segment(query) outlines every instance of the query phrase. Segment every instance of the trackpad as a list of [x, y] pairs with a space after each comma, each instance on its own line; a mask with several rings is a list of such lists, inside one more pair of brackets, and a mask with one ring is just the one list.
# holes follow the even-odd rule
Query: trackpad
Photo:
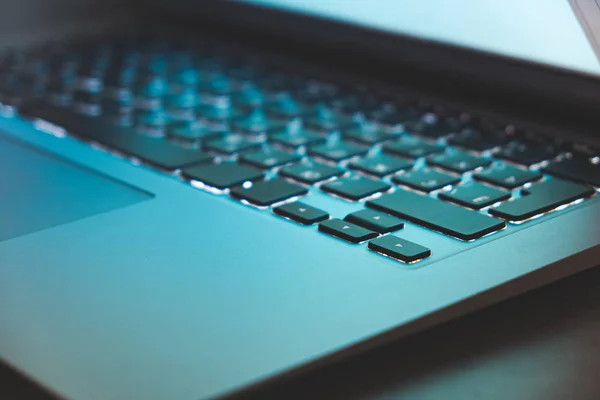
[[72, 164], [16, 141], [0, 138], [0, 241], [6, 240], [123, 207], [151, 198], [150, 194]]

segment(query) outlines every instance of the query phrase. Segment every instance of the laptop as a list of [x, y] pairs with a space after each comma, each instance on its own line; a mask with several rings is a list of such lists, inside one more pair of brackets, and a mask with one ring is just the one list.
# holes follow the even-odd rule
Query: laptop
[[599, 133], [600, 67], [595, 38], [599, 7], [595, 2], [447, 2], [442, 0], [353, 2], [302, 0], [63, 2], [4, 2], [0, 94], [0, 358], [61, 399], [182, 400], [233, 397], [268, 383], [409, 335], [600, 263], [600, 138]]

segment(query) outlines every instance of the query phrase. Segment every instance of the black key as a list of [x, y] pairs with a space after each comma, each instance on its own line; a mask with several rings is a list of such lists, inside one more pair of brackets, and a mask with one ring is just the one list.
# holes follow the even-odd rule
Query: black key
[[441, 199], [447, 200], [463, 206], [475, 209], [480, 209], [491, 205], [501, 201], [507, 200], [511, 197], [510, 193], [474, 182], [470, 182], [454, 188], [448, 192], [442, 192], [437, 196]]
[[376, 181], [360, 176], [353, 176], [351, 177], [339, 179], [321, 186], [322, 190], [328, 193], [330, 193], [349, 200], [356, 201], [380, 192], [384, 192], [390, 189], [390, 185], [384, 182]]
[[401, 159], [383, 154], [380, 154], [373, 157], [365, 158], [354, 162], [349, 165], [352, 169], [360, 171], [380, 178], [406, 169], [412, 168], [414, 162], [407, 160]]
[[453, 137], [448, 140], [449, 143], [455, 145], [468, 149], [480, 152], [493, 150], [508, 143], [510, 141], [510, 137], [502, 132], [495, 132], [483, 133], [473, 130], [467, 130]]
[[323, 232], [355, 244], [363, 242], [378, 237], [377, 233], [363, 228], [348, 222], [338, 219], [331, 219], [321, 223], [319, 226], [319, 231]]
[[411, 158], [417, 158], [444, 151], [444, 147], [438, 144], [434, 144], [424, 141], [413, 136], [404, 135], [400, 140], [387, 143], [383, 146], [385, 152]]
[[273, 134], [270, 138], [270, 142], [296, 149], [303, 147], [321, 144], [326, 142], [326, 138], [308, 130], [304, 129], [298, 130], [285, 130], [279, 133]]
[[428, 193], [435, 190], [441, 189], [447, 186], [456, 184], [460, 182], [460, 178], [427, 168], [408, 172], [394, 176], [392, 180], [397, 184], [409, 187], [413, 189]]
[[169, 125], [167, 131], [167, 136], [179, 140], [186, 142], [197, 142], [216, 139], [224, 135], [225, 132], [215, 129], [209, 125], [198, 121], [188, 121], [184, 122], [179, 122]]
[[222, 190], [243, 184], [243, 182], [260, 180], [264, 177], [263, 172], [253, 168], [240, 165], [233, 163], [220, 163], [184, 169], [182, 174], [185, 178], [203, 183], [205, 185]]
[[440, 118], [432, 113], [427, 113], [421, 117], [418, 121], [406, 123], [404, 128], [409, 132], [416, 132], [433, 139], [436, 139], [447, 136], [452, 133], [456, 133], [459, 127], [455, 126], [451, 123], [453, 121], [446, 118]]
[[279, 93], [275, 98], [268, 106], [267, 113], [271, 116], [275, 118], [286, 120], [290, 120], [295, 117], [304, 114], [306, 111], [304, 107], [300, 104], [288, 93]]
[[368, 113], [367, 117], [372, 120], [386, 130], [395, 129], [401, 124], [411, 121], [417, 120], [419, 116], [418, 110], [413, 107], [407, 106], [402, 106], [391, 110], [383, 109]]
[[340, 143], [333, 145], [322, 145], [310, 148], [309, 150], [309, 154], [316, 157], [336, 163], [350, 158], [363, 155], [367, 153], [368, 149], [364, 147], [349, 143], [340, 142]]
[[294, 202], [296, 203], [287, 204], [273, 209], [274, 213], [302, 224], [305, 225], [310, 225], [329, 219], [329, 214], [322, 210], [305, 204], [301, 202]]
[[260, 142], [244, 136], [236, 134], [229, 134], [223, 138], [206, 142], [205, 149], [223, 154], [230, 155], [244, 151], [259, 148], [262, 143]]
[[406, 263], [412, 263], [431, 256], [431, 250], [427, 248], [404, 239], [402, 239], [392, 235], [388, 235], [383, 237], [375, 239], [369, 242], [368, 247], [369, 249]]
[[38, 117], [62, 127], [74, 135], [97, 142], [108, 147], [130, 155], [164, 170], [173, 170], [190, 165], [210, 162], [212, 158], [204, 153], [181, 147], [163, 140], [159, 140], [137, 134], [134, 130], [116, 126], [112, 123], [101, 119], [88, 117], [76, 114], [67, 109], [39, 103], [25, 105], [22, 109], [23, 115]]
[[474, 174], [475, 179], [497, 186], [509, 189], [513, 189], [530, 182], [538, 180], [542, 178], [542, 174], [537, 171], [524, 170], [507, 164], [501, 164]]
[[354, 126], [343, 129], [341, 133], [344, 138], [364, 145], [371, 146], [378, 143], [396, 138], [403, 132], [399, 131], [387, 131], [375, 124], [363, 122], [355, 124]]
[[316, 163], [311, 162], [307, 163], [302, 163], [290, 166], [285, 168], [280, 171], [280, 175], [286, 177], [290, 178], [299, 182], [311, 185], [335, 177], [340, 176], [344, 174], [344, 170], [338, 168]]
[[350, 214], [345, 217], [345, 221], [351, 222], [355, 224], [379, 233], [383, 234], [399, 230], [404, 228], [404, 223], [399, 219], [390, 215], [384, 214], [380, 212], [368, 209], [366, 209]]
[[530, 186], [530, 188], [522, 190], [523, 196], [512, 201], [504, 203], [497, 207], [489, 210], [489, 214], [511, 221], [518, 222], [526, 220], [538, 215], [551, 211], [562, 205], [568, 204], [577, 200], [591, 196], [595, 193], [594, 189], [587, 186], [558, 179], [554, 179]]
[[269, 119], [261, 109], [258, 108], [253, 110], [248, 114], [235, 119], [232, 125], [235, 130], [244, 133], [254, 135], [266, 134], [268, 131], [282, 127], [282, 123], [275, 123]]
[[469, 241], [499, 230], [507, 226], [504, 222], [479, 213], [426, 196], [404, 191], [398, 191], [392, 194], [385, 195], [380, 198], [367, 202], [367, 206], [415, 223], [462, 240]]
[[234, 198], [241, 200], [245, 200], [250, 203], [257, 206], [264, 207], [295, 197], [306, 195], [308, 192], [305, 188], [291, 183], [280, 177], [270, 181], [263, 181], [257, 182], [248, 188], [244, 187], [236, 187], [231, 190], [230, 195]]
[[247, 153], [240, 156], [240, 162], [252, 165], [259, 168], [266, 169], [277, 167], [294, 162], [299, 160], [299, 156], [295, 154], [276, 149], [270, 148], [266, 150], [257, 152]]
[[353, 124], [354, 122], [352, 118], [344, 115], [339, 114], [334, 110], [323, 104], [317, 104], [311, 112], [303, 118], [304, 123], [309, 127], [322, 131], [330, 131], [344, 127]]
[[578, 182], [590, 184], [596, 187], [600, 187], [600, 164], [592, 164], [588, 159], [581, 157], [574, 158], [551, 164], [545, 169], [546, 172], [553, 175]]
[[497, 154], [497, 157], [503, 159], [522, 165], [529, 166], [539, 163], [543, 161], [552, 159], [558, 155], [557, 151], [554, 147], [537, 143], [531, 143], [528, 142], [524, 143], [520, 143], [506, 148]]
[[469, 154], [457, 151], [453, 151], [434, 155], [427, 160], [428, 164], [440, 167], [461, 174], [491, 164], [492, 160], [487, 158], [474, 156]]

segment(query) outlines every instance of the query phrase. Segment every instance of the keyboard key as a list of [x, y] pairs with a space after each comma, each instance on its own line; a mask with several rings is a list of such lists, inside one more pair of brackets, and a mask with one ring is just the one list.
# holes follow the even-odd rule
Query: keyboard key
[[290, 120], [295, 117], [300, 116], [308, 111], [288, 93], [279, 93], [272, 102], [268, 104], [267, 113], [272, 117], [284, 120]]
[[383, 154], [380, 154], [373, 157], [364, 158], [360, 160], [351, 163], [349, 167], [355, 170], [363, 172], [380, 178], [404, 170], [412, 168], [414, 162], [407, 160], [401, 159]]
[[292, 198], [306, 195], [308, 192], [305, 188], [291, 183], [281, 178], [277, 178], [270, 181], [263, 181], [257, 182], [248, 188], [244, 187], [236, 187], [231, 190], [230, 195], [234, 198], [241, 200], [245, 200], [250, 203], [257, 206], [264, 207]]
[[366, 154], [368, 152], [368, 148], [349, 143], [341, 142], [334, 145], [322, 145], [310, 148], [309, 150], [309, 154], [316, 157], [336, 163], [347, 159]]
[[248, 153], [246, 153], [240, 156], [240, 162], [254, 166], [263, 169], [269, 169], [282, 166], [299, 160], [299, 156], [295, 154], [276, 149], [270, 148], [263, 151]]
[[200, 182], [210, 187], [222, 190], [243, 184], [243, 182], [260, 180], [264, 177], [263, 172], [253, 168], [240, 165], [233, 163], [220, 163], [184, 169], [182, 175], [188, 179]]
[[345, 171], [338, 168], [312, 162], [300, 163], [284, 168], [280, 171], [280, 175], [297, 181], [303, 183], [310, 185], [329, 179], [343, 175]]
[[100, 118], [93, 118], [79, 115], [67, 109], [40, 103], [30, 103], [23, 106], [21, 110], [24, 115], [31, 115], [45, 120], [63, 128], [74, 135], [89, 140], [97, 142], [105, 146], [135, 157], [143, 161], [165, 170], [172, 170], [191, 165], [210, 162], [212, 158], [205, 154], [191, 149], [187, 149], [167, 141], [152, 138], [137, 134], [134, 130], [115, 126], [111, 123]]
[[286, 204], [274, 209], [274, 213], [302, 224], [305, 225], [310, 225], [329, 219], [329, 213], [317, 208], [305, 204], [301, 202], [294, 202], [296, 203]]
[[254, 135], [266, 134], [270, 130], [281, 128], [282, 124], [279, 123], [275, 124], [267, 117], [263, 110], [258, 108], [251, 111], [248, 115], [244, 115], [235, 119], [232, 125], [235, 131], [247, 134]]
[[508, 189], [514, 189], [527, 183], [536, 181], [542, 178], [542, 174], [537, 171], [524, 170], [507, 164], [501, 164], [474, 174], [474, 178], [476, 179], [490, 184]]
[[303, 121], [307, 127], [311, 127], [317, 130], [328, 132], [345, 127], [354, 123], [352, 117], [339, 114], [334, 110], [323, 104], [318, 104], [314, 106], [313, 110], [303, 117]]
[[404, 224], [403, 221], [393, 216], [369, 209], [366, 209], [347, 215], [344, 220], [355, 224], [376, 232], [383, 234], [399, 230], [404, 228]]
[[426, 196], [404, 191], [398, 191], [392, 194], [385, 195], [380, 198], [366, 202], [368, 207], [387, 213], [436, 231], [467, 241], [473, 240], [506, 227], [504, 222], [479, 213]]
[[491, 205], [501, 201], [507, 200], [511, 197], [510, 193], [474, 182], [470, 182], [454, 188], [448, 192], [442, 192], [437, 196], [441, 199], [447, 200], [463, 206], [475, 209], [480, 209]]
[[321, 223], [319, 226], [319, 231], [326, 233], [354, 244], [360, 243], [378, 237], [377, 233], [363, 228], [349, 222], [338, 219], [331, 219]]
[[232, 155], [244, 151], [253, 149], [257, 149], [261, 146], [262, 142], [237, 134], [231, 134], [219, 139], [210, 141], [205, 144], [205, 150], [212, 151], [227, 155]]
[[497, 148], [506, 144], [510, 141], [510, 137], [501, 131], [482, 133], [479, 131], [469, 129], [469, 130], [464, 131], [460, 134], [453, 137], [448, 140], [449, 143], [458, 146], [468, 149], [480, 152], [489, 151]]
[[270, 141], [275, 144], [277, 144], [295, 149], [322, 144], [326, 142], [326, 138], [308, 130], [304, 129], [297, 130], [285, 130], [279, 133], [274, 134], [270, 137]]
[[341, 134], [345, 139], [364, 145], [369, 146], [396, 138], [403, 132], [399, 131], [387, 131], [373, 123], [361, 122], [363, 123], [358, 123], [351, 127], [342, 130]]
[[490, 209], [489, 213], [493, 215], [510, 221], [517, 222], [524, 221], [533, 217], [553, 210], [560, 206], [591, 196], [595, 193], [594, 189], [587, 186], [558, 179], [555, 179], [536, 184], [522, 191], [523, 196]]
[[390, 189], [390, 185], [380, 181], [376, 181], [360, 176], [351, 176], [353, 177], [343, 178], [325, 184], [320, 187], [324, 191], [349, 200], [356, 201], [380, 192], [384, 192]]
[[431, 256], [431, 250], [425, 247], [401, 238], [392, 235], [388, 235], [373, 240], [369, 242], [368, 247], [369, 249], [406, 263], [412, 263]]
[[187, 121], [183, 122], [179, 122], [172, 124], [168, 127], [167, 134], [168, 137], [186, 142], [198, 142], [215, 139], [223, 136], [225, 132], [217, 130], [206, 124], [196, 121]]
[[396, 175], [392, 178], [393, 182], [416, 190], [428, 193], [435, 190], [441, 189], [447, 186], [457, 184], [460, 182], [460, 178], [427, 168], [424, 168], [419, 170], [411, 171], [402, 174]]
[[499, 158], [507, 160], [521, 165], [530, 166], [546, 160], [550, 160], [558, 155], [557, 151], [554, 147], [536, 143], [523, 142], [504, 149], [496, 155]]
[[457, 132], [459, 127], [452, 124], [453, 120], [446, 118], [440, 118], [432, 113], [427, 113], [421, 117], [418, 121], [405, 123], [405, 129], [409, 132], [413, 133], [414, 132], [433, 139], [441, 138]]
[[385, 144], [383, 148], [385, 152], [410, 158], [417, 158], [427, 156], [431, 154], [442, 152], [444, 151], [444, 147], [438, 144], [434, 144], [424, 141], [413, 136], [406, 135], [399, 140], [391, 142]]
[[448, 152], [431, 156], [426, 162], [430, 165], [437, 166], [461, 174], [481, 167], [490, 165], [493, 161], [487, 158], [474, 156], [460, 151], [451, 151], [453, 152]]
[[551, 163], [545, 170], [545, 172], [561, 178], [572, 180], [577, 182], [590, 184], [600, 189], [600, 164], [593, 164], [587, 159], [583, 157], [577, 157], [571, 159], [565, 160], [558, 163]]

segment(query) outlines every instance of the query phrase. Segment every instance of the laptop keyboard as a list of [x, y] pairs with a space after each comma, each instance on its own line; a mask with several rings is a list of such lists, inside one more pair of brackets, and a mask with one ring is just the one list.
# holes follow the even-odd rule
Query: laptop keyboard
[[[14, 111], [25, 117], [46, 121], [74, 136], [162, 171], [173, 173], [198, 188], [214, 194], [222, 194], [260, 209], [270, 208], [277, 215], [304, 225], [318, 224], [318, 230], [351, 243], [369, 242], [367, 248], [402, 262], [413, 263], [433, 255], [426, 243], [414, 243], [392, 234], [404, 228], [406, 221], [463, 241], [473, 241], [506, 228], [506, 223], [522, 223], [593, 196], [600, 187], [600, 149], [524, 130], [507, 123], [486, 120], [460, 110], [405, 97], [387, 95], [359, 86], [341, 85], [269, 65], [265, 60], [226, 48], [196, 48], [185, 43], [144, 38], [117, 38], [50, 45], [26, 52], [8, 52], [0, 57], [0, 100], [3, 112]], [[342, 219], [330, 219], [330, 211], [316, 208], [298, 200], [318, 190], [343, 201], [364, 203], [365, 208]]]

